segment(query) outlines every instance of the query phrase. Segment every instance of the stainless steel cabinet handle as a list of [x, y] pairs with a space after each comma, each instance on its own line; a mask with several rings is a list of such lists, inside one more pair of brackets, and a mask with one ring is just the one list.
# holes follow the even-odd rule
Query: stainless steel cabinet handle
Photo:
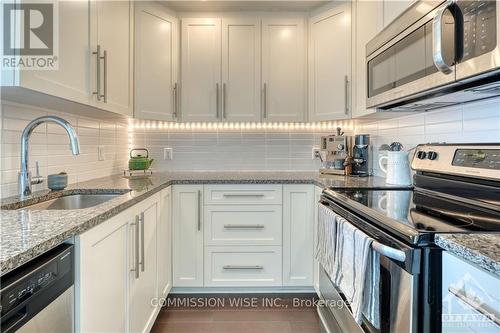
[[455, 1], [451, 0], [447, 0], [441, 7], [437, 12], [433, 20], [432, 49], [433, 61], [438, 70], [445, 74], [448, 74], [452, 72], [452, 68], [446, 63], [443, 55], [442, 42], [442, 33], [443, 23], [442, 21], [443, 15], [448, 8], [453, 5]]
[[104, 98], [104, 103], [107, 103], [107, 52], [105, 49], [102, 57], [104, 65], [104, 84], [103, 93], [102, 97]]
[[346, 115], [350, 114], [349, 113], [349, 80], [347, 75], [345, 75], [345, 80], [344, 84], [345, 92], [345, 108], [344, 110]]
[[224, 192], [223, 197], [262, 197], [266, 196], [264, 194], [254, 193], [225, 193]]
[[267, 85], [265, 82], [263, 85], [262, 100], [263, 100], [262, 104], [263, 114], [263, 118], [266, 119], [267, 117]]
[[200, 231], [201, 229], [201, 221], [202, 207], [201, 200], [202, 202], [201, 194], [201, 190], [198, 190], [198, 212], [197, 219], [198, 217], [197, 226], [197, 230]]
[[174, 83], [173, 90], [173, 118], [176, 119], [177, 117], [178, 99], [178, 88], [177, 83]]
[[223, 83], [222, 90], [222, 119], [225, 119], [226, 117], [226, 83]]
[[134, 268], [130, 270], [134, 272], [135, 272], [135, 278], [138, 279], [139, 277], [139, 216], [136, 216], [135, 223], [131, 224], [135, 226], [135, 238], [134, 257]]
[[216, 118], [219, 119], [220, 115], [219, 109], [220, 107], [219, 93], [220, 95], [219, 83], [216, 83]]
[[264, 269], [264, 267], [259, 265], [246, 266], [236, 265], [227, 265], [223, 266], [224, 271], [225, 270], [260, 270]]
[[97, 100], [100, 101], [103, 96], [102, 94], [101, 96], [101, 79], [100, 81], [101, 75], [101, 58], [102, 60], [101, 53], [101, 49], [100, 45], [97, 45], [97, 47], [96, 51], [91, 54], [96, 55], [96, 91], [93, 92], [93, 95], [96, 95]]
[[480, 300], [472, 299], [461, 289], [452, 286], [448, 286], [448, 291], [458, 298], [473, 309], [488, 318], [497, 325], [500, 326], [500, 313], [495, 309], [487, 304], [481, 302]]
[[239, 225], [228, 224], [224, 225], [225, 230], [226, 229], [262, 229], [266, 227], [263, 225], [258, 224], [254, 225], [242, 225], [244, 224]]
[[142, 212], [140, 213], [141, 231], [141, 271], [144, 272], [145, 268], [145, 245], [144, 226], [145, 221], [144, 218], [144, 212]]

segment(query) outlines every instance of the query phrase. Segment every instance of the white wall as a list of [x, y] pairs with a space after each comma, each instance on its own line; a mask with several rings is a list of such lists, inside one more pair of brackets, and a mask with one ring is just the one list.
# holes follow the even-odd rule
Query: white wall
[[[88, 180], [122, 172], [128, 162], [128, 124], [105, 121], [81, 117], [66, 113], [56, 112], [49, 110], [2, 102], [2, 122], [0, 160], [0, 171], [1, 196], [6, 197], [18, 194], [17, 180], [20, 164], [20, 142], [21, 134], [28, 122], [39, 116], [48, 115], [57, 115], [67, 120], [75, 127], [80, 141], [81, 153], [77, 156], [72, 155], [69, 146], [69, 139], [63, 128], [54, 124], [41, 124], [32, 135], [30, 141], [30, 161], [31, 173], [35, 173], [35, 162], [39, 160], [41, 176], [45, 177], [49, 174], [58, 173], [64, 171], [68, 173], [70, 183]], [[104, 146], [105, 152], [105, 161], [98, 161], [98, 145]], [[35, 185], [34, 190], [45, 189], [47, 185], [45, 181], [42, 185]]]
[[377, 175], [382, 175], [378, 166], [378, 147], [383, 144], [389, 144], [394, 141], [400, 141], [407, 150], [420, 143], [436, 142], [459, 143], [474, 143], [495, 142], [500, 143], [500, 98], [445, 108], [441, 110], [398, 118], [370, 123], [357, 124], [355, 132], [359, 134], [370, 133], [374, 151], [373, 166]]

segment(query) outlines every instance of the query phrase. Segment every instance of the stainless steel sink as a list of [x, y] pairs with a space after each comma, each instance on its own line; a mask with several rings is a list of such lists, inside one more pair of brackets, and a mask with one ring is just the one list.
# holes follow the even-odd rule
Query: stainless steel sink
[[118, 193], [116, 194], [75, 194], [63, 196], [58, 198], [42, 202], [25, 207], [24, 209], [35, 210], [60, 210], [81, 209], [93, 207], [113, 199], [119, 196], [123, 195], [123, 193]]

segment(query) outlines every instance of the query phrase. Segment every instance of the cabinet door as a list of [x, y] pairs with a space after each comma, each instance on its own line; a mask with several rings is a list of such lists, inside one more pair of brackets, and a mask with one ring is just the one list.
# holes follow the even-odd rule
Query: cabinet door
[[172, 212], [171, 207], [171, 202], [172, 198], [171, 191], [171, 187], [170, 187], [161, 191], [159, 219], [158, 224], [157, 238], [158, 268], [158, 293], [159, 297], [166, 297], [168, 294], [172, 286], [172, 233], [171, 216]]
[[76, 284], [77, 288], [78, 312], [76, 326], [76, 332], [125, 332], [127, 324], [127, 310], [128, 278], [130, 268], [128, 258], [128, 249], [129, 243], [128, 230], [130, 215], [127, 211], [78, 236], [76, 241], [78, 253]]
[[314, 214], [314, 224], [313, 229], [314, 233], [313, 262], [313, 285], [316, 291], [320, 296], [319, 287], [319, 272], [320, 266], [319, 262], [315, 259], [317, 242], [317, 237], [318, 215], [318, 208], [320, 197], [322, 192], [322, 188], [315, 186], [314, 191], [314, 200], [313, 204]]
[[221, 23], [220, 19], [200, 18], [195, 19], [182, 19], [181, 76], [181, 119], [186, 122], [195, 121], [216, 121], [220, 119], [221, 111], [221, 39]]
[[139, 275], [134, 271], [130, 272], [130, 328], [131, 332], [149, 332], [154, 322], [157, 311], [157, 306], [153, 306], [152, 302], [157, 296], [157, 232], [158, 210], [159, 201], [155, 200], [147, 200], [144, 204], [140, 206], [140, 211], [138, 217], [134, 223], [139, 223], [139, 228], [134, 227], [134, 232], [133, 239], [137, 240], [135, 233], [139, 231], [139, 242], [134, 241], [134, 245], [139, 247], [133, 247], [131, 252], [132, 262], [135, 260], [135, 251], [139, 251], [139, 269]]
[[135, 83], [134, 114], [135, 118], [158, 120], [174, 120], [177, 107], [177, 66], [179, 46], [178, 41], [178, 23], [177, 19], [168, 14], [160, 4], [147, 2], [135, 2]]
[[351, 4], [344, 4], [310, 19], [310, 46], [309, 69], [309, 120], [316, 121], [333, 120], [350, 118], [351, 74]]
[[261, 120], [260, 85], [260, 20], [256, 19], [222, 19], [222, 119], [223, 121], [248, 121], [257, 122]]
[[58, 70], [53, 70], [21, 71], [20, 76], [20, 85], [27, 88], [81, 103], [88, 104], [91, 100], [90, 81], [89, 26], [90, 22], [89, 11], [89, 1], [56, 1], [58, 8], [59, 41]]
[[383, 4], [384, 27], [388, 25], [414, 2], [414, 0], [385, 0], [380, 2]]
[[284, 201], [283, 206], [283, 285], [288, 286], [309, 286], [313, 285], [313, 261], [314, 257], [313, 250], [313, 230], [314, 210], [313, 212], [314, 189], [314, 185], [284, 185], [283, 188]]
[[355, 60], [354, 71], [355, 69], [353, 84], [354, 90], [352, 115], [355, 117], [364, 116], [376, 112], [376, 109], [366, 109], [367, 89], [366, 49], [366, 45], [383, 27], [383, 2], [379, 1], [364, 1], [358, 0], [355, 4], [355, 16], [354, 20], [355, 32], [355, 51], [354, 62]]
[[199, 287], [203, 286], [203, 212], [202, 207], [203, 197], [203, 186], [191, 185], [177, 185], [173, 187], [173, 219], [173, 248], [173, 285], [176, 287]]
[[[91, 74], [93, 78], [93, 92], [97, 92], [98, 85], [96, 81], [100, 80], [100, 88], [99, 95], [105, 95], [97, 100], [98, 96], [94, 95], [98, 107], [114, 112], [125, 115], [132, 116], [133, 112], [132, 93], [132, 73], [133, 63], [132, 59], [133, 49], [131, 46], [131, 38], [133, 22], [132, 7], [130, 1], [95, 1], [94, 19], [93, 28], [95, 31], [95, 41], [93, 46], [92, 52], [96, 52], [99, 45], [101, 53], [100, 52], [101, 59], [97, 59], [97, 55], [95, 53], [92, 58]], [[101, 61], [98, 72], [97, 60]]]
[[301, 19], [273, 20], [263, 20], [262, 25], [262, 104], [263, 120], [272, 122], [277, 121], [304, 121], [306, 113], [305, 82], [305, 46], [304, 21]]

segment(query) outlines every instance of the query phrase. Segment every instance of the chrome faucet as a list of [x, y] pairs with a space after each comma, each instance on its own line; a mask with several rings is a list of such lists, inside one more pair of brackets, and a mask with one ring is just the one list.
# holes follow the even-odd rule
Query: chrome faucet
[[37, 118], [30, 122], [23, 131], [21, 139], [21, 161], [19, 177], [19, 193], [21, 198], [30, 195], [32, 192], [32, 184], [39, 184], [43, 182], [43, 178], [39, 174], [38, 162], [37, 165], [37, 177], [32, 178], [31, 173], [29, 170], [29, 139], [32, 133], [37, 126], [43, 123], [56, 123], [63, 127], [66, 131], [70, 139], [70, 147], [73, 155], [78, 155], [80, 151], [78, 138], [75, 130], [70, 123], [60, 117], [52, 116], [44, 116]]

